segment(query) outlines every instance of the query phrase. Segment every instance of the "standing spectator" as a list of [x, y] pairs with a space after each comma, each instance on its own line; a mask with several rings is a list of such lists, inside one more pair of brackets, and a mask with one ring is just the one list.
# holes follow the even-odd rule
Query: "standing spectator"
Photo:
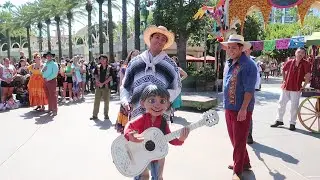
[[[287, 103], [290, 99], [291, 103], [291, 107], [290, 130], [294, 131], [296, 122], [299, 103], [299, 101], [301, 94], [301, 90], [305, 88], [306, 85], [310, 82], [311, 76], [311, 66], [309, 62], [304, 59], [307, 51], [303, 48], [298, 48], [295, 53], [295, 59], [290, 60], [285, 63], [283, 67], [283, 79], [282, 90], [279, 101], [278, 113], [277, 114], [277, 119], [275, 123], [270, 126], [273, 127], [277, 127], [283, 125], [283, 117], [285, 113]], [[302, 84], [303, 80], [304, 82], [303, 87]]]
[[12, 96], [14, 88], [14, 84], [13, 81], [17, 74], [16, 68], [11, 64], [9, 59], [8, 58], [4, 58], [4, 60], [2, 68], [0, 73], [1, 77], [0, 77], [2, 81], [1, 82], [2, 92], [1, 99], [2, 103], [4, 103]]
[[59, 70], [58, 65], [52, 58], [56, 57], [55, 56], [55, 54], [53, 54], [49, 51], [43, 56], [45, 57], [47, 61], [43, 68], [42, 69], [42, 75], [45, 81], [45, 86], [48, 99], [48, 105], [49, 103], [48, 109], [50, 114], [51, 112], [53, 116], [56, 116], [57, 114], [58, 109], [57, 104], [57, 94], [56, 90], [57, 84], [57, 78], [58, 72]]
[[95, 91], [94, 107], [93, 112], [93, 116], [89, 119], [92, 120], [97, 120], [100, 106], [101, 97], [103, 98], [104, 102], [104, 117], [105, 121], [110, 119], [108, 114], [109, 110], [110, 92], [110, 82], [112, 81], [113, 73], [111, 67], [108, 63], [108, 59], [107, 55], [106, 55], [101, 54], [99, 58], [100, 62], [100, 66], [99, 64], [94, 71], [95, 81], [96, 86]]
[[224, 81], [224, 100], [225, 116], [229, 135], [233, 148], [233, 165], [229, 165], [228, 169], [233, 169], [233, 176], [232, 180], [238, 180], [242, 179], [243, 170], [251, 168], [250, 162], [246, 147], [246, 142], [249, 132], [250, 121], [252, 120], [252, 114], [254, 107], [254, 100], [255, 86], [257, 75], [257, 69], [254, 61], [248, 58], [244, 51], [250, 48], [251, 44], [244, 41], [244, 37], [240, 35], [230, 35], [228, 42], [222, 42], [222, 45], [227, 46], [227, 52], [231, 59], [228, 60], [227, 64], [229, 68]]
[[[173, 122], [174, 112], [182, 106], [182, 101], [181, 92], [178, 96], [173, 102], [171, 106], [172, 110], [170, 118], [171, 122]], [[181, 82], [182, 81], [188, 77], [188, 75], [180, 66], [178, 58], [175, 56], [171, 58], [176, 62], [176, 63], [178, 67], [179, 71], [179, 74], [181, 78]]]

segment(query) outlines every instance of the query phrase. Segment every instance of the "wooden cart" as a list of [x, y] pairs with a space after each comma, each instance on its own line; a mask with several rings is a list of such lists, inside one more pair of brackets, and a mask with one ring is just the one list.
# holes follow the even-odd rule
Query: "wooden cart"
[[302, 93], [302, 97], [306, 97], [306, 99], [305, 99], [300, 103], [298, 111], [298, 117], [301, 123], [305, 128], [314, 133], [320, 133], [320, 71], [319, 67], [320, 63], [320, 59], [317, 58], [313, 61], [312, 66], [312, 77], [310, 87], [312, 88], [306, 88]]
[[300, 103], [298, 111], [298, 117], [301, 124], [308, 130], [314, 133], [320, 133], [320, 91], [316, 89], [310, 88], [305, 90], [301, 95], [307, 98], [305, 99]]

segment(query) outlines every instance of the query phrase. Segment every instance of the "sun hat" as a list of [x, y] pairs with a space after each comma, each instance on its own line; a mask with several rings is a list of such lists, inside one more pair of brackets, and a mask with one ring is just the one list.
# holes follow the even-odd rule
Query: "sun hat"
[[228, 41], [222, 42], [221, 43], [222, 45], [226, 47], [228, 44], [233, 43], [238, 43], [243, 45], [243, 51], [248, 50], [246, 49], [250, 49], [251, 45], [252, 46], [250, 42], [248, 42], [244, 41], [244, 37], [240, 35], [235, 34], [231, 34], [233, 35], [230, 35]]
[[163, 50], [166, 49], [168, 49], [174, 42], [174, 33], [171, 32], [167, 30], [167, 28], [163, 26], [158, 26], [151, 25], [153, 26], [149, 26], [144, 32], [144, 41], [147, 46], [150, 47], [150, 39], [152, 34], [158, 33], [162, 34], [166, 36], [168, 40], [166, 44], [164, 45]]

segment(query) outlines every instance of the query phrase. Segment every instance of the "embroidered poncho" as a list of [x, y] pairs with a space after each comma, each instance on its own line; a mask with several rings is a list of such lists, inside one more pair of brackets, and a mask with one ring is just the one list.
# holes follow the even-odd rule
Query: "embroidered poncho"
[[121, 91], [121, 103], [123, 104], [128, 103], [132, 104], [132, 109], [130, 115], [131, 120], [136, 118], [145, 113], [145, 109], [141, 107], [140, 102], [140, 97], [145, 87], [151, 84], [157, 85], [167, 89], [170, 94], [170, 100], [171, 102], [180, 94], [181, 90], [181, 82], [178, 68], [176, 64], [165, 52], [161, 52], [160, 54], [155, 57], [152, 57], [148, 50], [133, 59], [128, 65], [122, 84]]

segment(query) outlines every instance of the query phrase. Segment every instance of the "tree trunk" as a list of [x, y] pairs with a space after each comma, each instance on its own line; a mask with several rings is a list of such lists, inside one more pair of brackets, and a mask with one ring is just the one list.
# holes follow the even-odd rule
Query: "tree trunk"
[[109, 44], [109, 60], [112, 64], [114, 62], [114, 58], [113, 41], [113, 29], [112, 12], [112, 0], [108, 0], [108, 28]]
[[56, 59], [59, 63], [61, 62], [62, 54], [61, 39], [60, 23], [60, 16], [55, 16], [56, 25], [57, 29], [58, 43], [58, 47], [59, 55], [58, 60]]
[[104, 3], [99, 1], [99, 53], [102, 54], [103, 54], [103, 29], [102, 14], [102, 4]]
[[11, 52], [11, 44], [10, 31], [8, 28], [6, 31], [7, 40], [7, 44], [8, 48], [7, 51], [7, 55], [10, 61], [11, 54], [10, 50]]
[[136, 49], [140, 51], [140, 10], [139, 12], [140, 6], [140, 0], [135, 0], [135, 5], [134, 16], [135, 32], [134, 38], [135, 48]]
[[127, 50], [128, 52], [127, 47], [127, 0], [122, 0], [122, 60], [125, 60], [127, 56]]
[[29, 61], [32, 62], [31, 46], [30, 37], [30, 26], [28, 26], [26, 27], [27, 31], [27, 37], [28, 49], [28, 53]]
[[186, 70], [186, 56], [187, 42], [187, 38], [184, 34], [180, 32], [178, 37], [177, 40], [177, 54], [180, 66], [182, 69]]
[[51, 51], [51, 41], [50, 28], [51, 20], [49, 19], [48, 18], [45, 22], [47, 26], [47, 37], [48, 47], [48, 51]]
[[93, 61], [92, 60], [92, 49], [93, 51], [92, 46], [92, 24], [91, 20], [92, 16], [91, 17], [92, 13], [91, 15], [92, 11], [92, 6], [89, 5], [87, 6], [91, 6], [87, 8], [88, 14], [88, 39], [89, 55], [89, 62]]
[[43, 27], [41, 22], [39, 22], [37, 26], [39, 31], [39, 42], [38, 40], [39, 46], [39, 52], [41, 53], [43, 51], [42, 42], [43, 41], [42, 36], [42, 27]]
[[73, 51], [72, 47], [73, 49], [72, 45], [73, 47], [72, 38], [72, 12], [69, 11], [67, 14], [68, 24], [68, 29], [69, 33], [68, 31], [69, 36], [68, 36], [69, 52], [69, 58], [72, 58], [73, 56]]

